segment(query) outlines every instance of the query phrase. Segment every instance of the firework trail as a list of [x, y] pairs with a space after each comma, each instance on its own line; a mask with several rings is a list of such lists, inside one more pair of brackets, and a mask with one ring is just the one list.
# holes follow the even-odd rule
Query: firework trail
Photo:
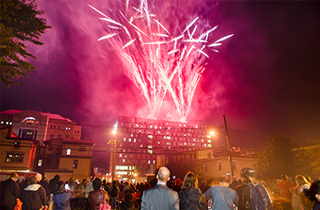
[[[146, 0], [141, 0], [137, 6], [131, 6], [129, 0], [126, 0], [122, 10], [120, 10], [108, 16], [91, 5], [87, 5], [103, 16], [98, 19], [106, 22], [106, 34], [97, 40], [108, 40], [117, 54], [118, 54], [124, 66], [129, 77], [141, 91], [147, 102], [151, 110], [154, 117], [158, 118], [162, 103], [167, 92], [170, 94], [180, 116], [181, 121], [185, 121], [188, 114], [197, 85], [205, 68], [205, 61], [209, 56], [204, 50], [209, 49], [218, 52], [214, 47], [220, 46], [222, 41], [234, 35], [232, 34], [209, 43], [209, 36], [217, 27], [210, 28], [202, 26], [198, 17], [193, 18], [189, 23], [183, 26], [177, 20], [171, 19], [171, 23], [159, 21], [156, 15], [152, 14], [148, 8], [148, 4]], [[170, 24], [170, 28], [165, 28]]]

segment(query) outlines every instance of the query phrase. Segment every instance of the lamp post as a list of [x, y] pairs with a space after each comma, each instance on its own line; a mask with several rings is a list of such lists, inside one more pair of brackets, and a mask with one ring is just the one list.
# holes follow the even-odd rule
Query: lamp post
[[115, 134], [114, 145], [113, 157], [112, 170], [112, 178], [111, 182], [112, 181], [114, 180], [115, 172], [115, 163], [116, 155], [117, 139], [117, 130], [113, 130], [114, 136]]
[[[230, 163], [231, 175], [231, 180], [234, 176], [233, 165], [232, 160], [232, 156], [230, 148], [230, 145], [228, 132], [226, 120], [225, 114], [224, 116], [223, 114], [225, 127], [226, 132], [226, 136], [223, 135], [218, 133], [217, 134], [225, 138], [226, 138], [227, 142], [228, 151], [228, 155]], [[210, 134], [212, 136], [216, 134], [215, 132], [211, 131]]]

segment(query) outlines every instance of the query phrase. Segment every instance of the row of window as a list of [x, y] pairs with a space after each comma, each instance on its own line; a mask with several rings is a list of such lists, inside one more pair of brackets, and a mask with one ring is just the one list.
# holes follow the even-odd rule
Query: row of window
[[[50, 128], [53, 129], [59, 129], [63, 130], [64, 128], [63, 126], [59, 126], [51, 125]], [[66, 130], [71, 130], [71, 127], [65, 127], [65, 131]]]
[[[52, 139], [54, 139], [55, 138], [55, 134], [50, 134], [49, 138]], [[63, 135], [59, 134], [58, 133], [57, 138], [62, 138], [62, 136]], [[69, 135], [65, 135], [65, 138], [69, 138]]]
[[156, 161], [154, 160], [148, 160], [142, 159], [144, 160], [140, 159], [142, 160], [132, 159], [134, 160], [128, 159], [117, 159], [116, 162], [116, 164], [138, 164], [143, 165], [148, 164], [148, 165], [152, 164], [156, 164]]
[[132, 128], [133, 129], [127, 128], [119, 128], [119, 131], [124, 133], [129, 132], [138, 134], [138, 133], [142, 134], [157, 135], [164, 135], [181, 136], [204, 137], [208, 136], [207, 133], [208, 132], [204, 130], [196, 132], [180, 131], [173, 131], [155, 130], [148, 129]]
[[12, 125], [12, 122], [6, 121], [7, 122], [1, 121], [1, 125], [4, 124], [8, 125]]

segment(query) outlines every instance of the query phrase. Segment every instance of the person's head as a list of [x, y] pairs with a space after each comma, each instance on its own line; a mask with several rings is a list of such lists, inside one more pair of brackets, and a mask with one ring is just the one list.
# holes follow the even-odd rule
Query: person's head
[[86, 183], [86, 179], [84, 179], [83, 178], [82, 183]]
[[182, 187], [182, 189], [187, 189], [192, 190], [196, 188], [198, 188], [198, 180], [196, 176], [193, 172], [188, 172], [185, 176]]
[[106, 184], [106, 180], [103, 180], [103, 184]]
[[247, 181], [251, 180], [251, 178], [255, 176], [255, 170], [254, 170], [250, 168], [243, 168], [242, 170], [241, 168], [240, 175], [245, 181]]
[[168, 168], [166, 167], [161, 167], [159, 170], [156, 178], [157, 178], [159, 182], [167, 183], [165, 182], [169, 181], [170, 177], [170, 172]]
[[64, 192], [65, 192], [65, 183], [63, 181], [59, 181], [56, 185], [55, 190], [55, 194], [60, 194]]
[[304, 190], [306, 196], [309, 200], [314, 201], [320, 201], [320, 180], [316, 180], [318, 181], [313, 182], [309, 190]]
[[30, 178], [29, 176], [28, 183], [31, 184], [36, 184], [37, 182], [37, 181], [36, 177], [32, 176]]
[[35, 177], [39, 183], [42, 179], [42, 175], [39, 173], [38, 172], [35, 176]]
[[282, 174], [281, 177], [282, 180], [288, 180], [288, 176], [286, 174]]
[[93, 189], [96, 190], [100, 189], [102, 184], [101, 179], [100, 178], [96, 178], [95, 180], [94, 178], [93, 185]]
[[116, 186], [117, 182], [115, 180], [112, 182], [112, 186]]
[[175, 182], [175, 183], [176, 186], [180, 186], [182, 182], [181, 181], [180, 179], [176, 179]]
[[295, 177], [295, 181], [297, 185], [301, 186], [305, 184], [309, 184], [309, 183], [305, 178], [303, 175], [298, 175]]
[[57, 174], [56, 174], [53, 179], [53, 180], [58, 181], [60, 180], [60, 176]]
[[19, 178], [18, 174], [16, 172], [12, 172], [10, 176], [11, 179], [16, 182]]

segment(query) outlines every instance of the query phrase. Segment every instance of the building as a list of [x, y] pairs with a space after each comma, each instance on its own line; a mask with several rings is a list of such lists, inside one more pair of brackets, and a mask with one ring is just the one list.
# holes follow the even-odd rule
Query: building
[[36, 153], [38, 144], [35, 140], [26, 138], [20, 138], [15, 135], [12, 131], [12, 127], [8, 126], [7, 128], [1, 128], [1, 133], [0, 160], [0, 168], [1, 172], [10, 171], [15, 171], [23, 173], [25, 172], [29, 172], [33, 170], [36, 157]]
[[42, 173], [45, 177], [51, 179], [58, 173], [62, 180], [68, 180], [70, 177], [74, 179], [85, 179], [93, 174], [92, 151], [94, 143], [87, 141], [81, 140], [81, 127], [74, 122], [57, 114], [47, 113], [30, 110], [20, 111], [22, 110], [8, 110], [0, 113], [1, 120], [0, 124], [1, 132], [1, 155], [2, 161], [0, 167], [1, 171], [30, 171]]
[[0, 124], [1, 128], [8, 126], [12, 126], [13, 132], [20, 138], [24, 138], [33, 139], [39, 141], [41, 145], [45, 140], [57, 138], [69, 138], [80, 139], [81, 135], [81, 126], [79, 126], [74, 122], [57, 114], [48, 113], [40, 112], [32, 110], [24, 110], [26, 111], [18, 110], [8, 110], [0, 113], [1, 120]]
[[[117, 131], [116, 139], [117, 143], [115, 162], [115, 178], [128, 178], [134, 174], [138, 174], [138, 176], [144, 176], [147, 174], [152, 174], [160, 166], [168, 160], [168, 155], [191, 150], [213, 148], [214, 146], [212, 138], [209, 134], [211, 130], [216, 128], [212, 126], [202, 125], [199, 123], [187, 123], [148, 119], [133, 117], [118, 116], [115, 127]], [[111, 155], [110, 162], [110, 172], [112, 172], [113, 159]], [[114, 144], [114, 140], [109, 143]]]
[[43, 173], [45, 177], [51, 179], [57, 174], [61, 175], [60, 176], [61, 180], [69, 180], [69, 178], [73, 178], [74, 180], [79, 179], [79, 180], [86, 179], [94, 174], [93, 169], [92, 154], [92, 150], [95, 143], [87, 141], [70, 138], [58, 138], [54, 139], [49, 139], [44, 142], [45, 146], [40, 147], [38, 155], [37, 165], [35, 166], [35, 170]]

